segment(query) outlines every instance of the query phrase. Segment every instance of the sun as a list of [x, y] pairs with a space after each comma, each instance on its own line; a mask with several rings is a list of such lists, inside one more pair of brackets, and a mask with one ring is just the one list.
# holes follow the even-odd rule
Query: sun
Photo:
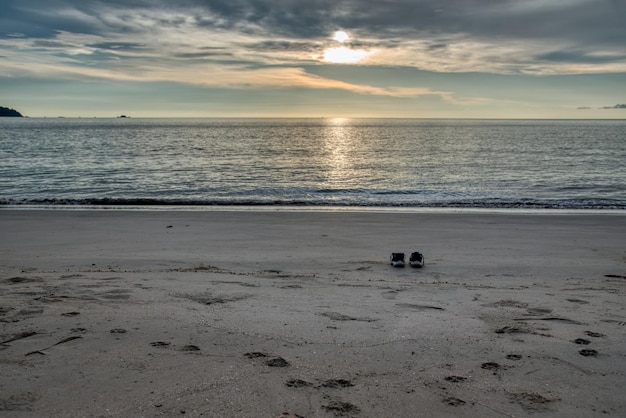
[[334, 34], [333, 39], [338, 42], [341, 43], [343, 43], [350, 39], [349, 35], [344, 31], [336, 31]]
[[[337, 47], [326, 48], [323, 53], [323, 61], [331, 63], [358, 63], [370, 55], [370, 52], [362, 49], [353, 49], [347, 46], [339, 46]], [[332, 39], [338, 43], [343, 44], [350, 40], [350, 35], [344, 31], [340, 30], [334, 32]]]

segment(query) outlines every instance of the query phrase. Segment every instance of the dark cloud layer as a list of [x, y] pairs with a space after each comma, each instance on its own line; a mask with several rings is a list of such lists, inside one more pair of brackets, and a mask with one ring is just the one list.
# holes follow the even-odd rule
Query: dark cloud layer
[[[297, 38], [320, 37], [337, 28], [359, 31], [382, 38], [412, 36], [428, 33], [433, 34], [464, 33], [479, 37], [497, 36], [514, 39], [547, 39], [564, 37], [591, 44], [623, 45], [626, 38], [626, 7], [622, 0], [554, 0], [550, 1], [488, 0], [342, 0], [184, 0], [175, 2], [159, 0], [4, 0], [0, 27], [4, 33], [20, 33], [34, 37], [50, 36], [57, 30], [85, 33], [97, 33], [104, 30], [128, 30], [122, 22], [106, 23], [100, 19], [100, 14], [106, 9], [127, 10], [130, 17], [144, 10], [164, 9], [172, 16], [165, 24], [175, 25], [176, 12], [194, 13], [198, 26], [227, 28], [246, 27]], [[73, 9], [75, 14], [61, 13]]]

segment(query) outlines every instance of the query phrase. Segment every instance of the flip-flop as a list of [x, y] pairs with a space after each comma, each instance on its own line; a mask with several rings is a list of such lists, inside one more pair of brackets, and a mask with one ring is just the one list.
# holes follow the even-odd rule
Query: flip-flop
[[424, 265], [424, 256], [419, 252], [413, 252], [410, 257], [409, 262], [410, 266], [413, 267], [423, 267]]
[[405, 260], [405, 256], [404, 253], [392, 253], [390, 258], [391, 264], [394, 267], [404, 267]]

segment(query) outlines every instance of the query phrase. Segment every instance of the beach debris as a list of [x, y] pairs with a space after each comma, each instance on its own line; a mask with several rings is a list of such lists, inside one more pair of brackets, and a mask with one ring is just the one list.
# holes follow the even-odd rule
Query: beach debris
[[609, 278], [622, 278], [626, 279], [626, 277], [625, 275], [611, 274], [607, 274], [603, 276]]
[[223, 270], [218, 267], [209, 265], [198, 265], [200, 266], [196, 266], [188, 268], [178, 268], [172, 269], [169, 271], [182, 272], [222, 272]]
[[549, 321], [565, 323], [577, 325], [583, 325], [583, 323], [568, 318], [556, 317], [524, 317], [520, 318], [514, 318], [515, 321]]
[[27, 356], [35, 354], [45, 355], [47, 354], [43, 351], [54, 347], [77, 339], [81, 339], [83, 337], [81, 336], [70, 336], [56, 343], [42, 349], [33, 351], [25, 354], [25, 356]]
[[570, 299], [566, 299], [566, 301], [574, 303], [585, 304], [589, 304], [589, 302], [585, 300], [580, 299], [576, 299], [572, 298]]
[[22, 339], [27, 338], [34, 335], [36, 335], [39, 333], [32, 331], [25, 331], [27, 332], [23, 332], [16, 334], [15, 334], [11, 337], [5, 340], [0, 342], [0, 344], [5, 344]]
[[71, 312], [62, 313], [61, 316], [70, 317], [76, 316], [81, 314], [80, 313], [80, 312], [73, 311]]
[[427, 310], [445, 310], [444, 308], [436, 306], [427, 305], [423, 305], [407, 303], [400, 303], [395, 305], [403, 308], [407, 308], [420, 311]]

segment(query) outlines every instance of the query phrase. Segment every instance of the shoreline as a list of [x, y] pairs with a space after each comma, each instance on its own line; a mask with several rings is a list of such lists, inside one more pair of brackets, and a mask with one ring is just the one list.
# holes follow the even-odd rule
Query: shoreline
[[439, 207], [389, 206], [295, 205], [198, 205], [52, 205], [23, 205], [0, 205], [0, 211], [38, 210], [43, 211], [115, 211], [144, 212], [292, 212], [315, 213], [383, 213], [434, 214], [495, 214], [528, 215], [607, 215], [626, 216], [626, 209], [542, 208], [508, 207], [465, 207], [443, 206]]
[[[626, 404], [621, 393], [626, 376], [626, 309], [622, 301], [626, 293], [626, 216], [591, 214], [442, 213], [259, 211], [0, 210], [0, 261], [0, 416], [89, 416], [296, 417], [373, 416], [422, 417], [497, 417], [526, 416], [601, 417], [626, 415]], [[421, 251], [427, 260], [424, 268], [392, 268], [388, 262], [389, 253]]]

